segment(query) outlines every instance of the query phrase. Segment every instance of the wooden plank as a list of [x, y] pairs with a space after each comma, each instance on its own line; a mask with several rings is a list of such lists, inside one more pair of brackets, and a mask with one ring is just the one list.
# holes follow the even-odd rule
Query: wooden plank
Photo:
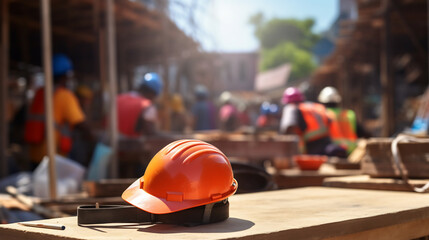
[[7, 176], [8, 172], [8, 158], [7, 154], [8, 144], [8, 135], [7, 110], [7, 94], [9, 75], [9, 9], [9, 5], [8, 0], [1, 1], [1, 42], [0, 71], [0, 112], [0, 179]]
[[[56, 35], [57, 35], [73, 39], [80, 41], [89, 43], [93, 43], [96, 42], [96, 38], [91, 34], [90, 34], [83, 32], [79, 32], [77, 35], [76, 31], [70, 30], [70, 29], [59, 26], [53, 26], [52, 28], [52, 32]], [[20, 18], [22, 17], [11, 16], [11, 20], [10, 18], [11, 23], [30, 28], [35, 29], [40, 29], [40, 24], [37, 22], [35, 22], [30, 19]]]
[[[368, 175], [359, 175], [355, 176], [335, 177], [326, 178], [323, 182], [323, 186], [344, 188], [363, 189], [381, 190], [400, 191], [410, 191], [410, 187], [405, 184], [403, 180], [399, 179], [389, 178], [372, 178]], [[409, 179], [409, 183], [417, 187], [421, 187], [429, 182], [429, 179]]]
[[[393, 161], [391, 146], [392, 139], [386, 138], [374, 138], [367, 141], [366, 148], [367, 156], [361, 161], [362, 172], [373, 177], [394, 177], [401, 178], [400, 170]], [[402, 167], [410, 178], [429, 178], [429, 166], [427, 161], [427, 157], [429, 153], [429, 143], [405, 142], [398, 143], [398, 149], [402, 162]]]
[[53, 104], [53, 91], [52, 50], [50, 8], [50, 0], [41, 0], [41, 8], [42, 40], [43, 58], [43, 62], [45, 82], [44, 93], [45, 105], [46, 133], [47, 151], [47, 155], [49, 158], [49, 182], [50, 198], [55, 200], [57, 196], [56, 181], [57, 180], [56, 173], [56, 165], [55, 161], [56, 147], [54, 127]]
[[[167, 235], [169, 239], [262, 239], [350, 239], [352, 235], [360, 239], [396, 239], [396, 235], [403, 239], [411, 239], [429, 235], [429, 229], [427, 225], [429, 221], [429, 194], [420, 194], [400, 192], [361, 190], [313, 187], [235, 195], [230, 198], [230, 218], [223, 222], [193, 227], [186, 227], [160, 224], [154, 225], [129, 225], [122, 227], [116, 225], [104, 226], [78, 227], [76, 217], [45, 220], [40, 222], [63, 224], [67, 228], [63, 231], [27, 227], [16, 224], [0, 225], [0, 234], [3, 238], [12, 240], [23, 239], [47, 240], [56, 239], [102, 239], [106, 240], [113, 239], [165, 239]], [[380, 235], [382, 238], [373, 238]]]
[[276, 182], [278, 188], [281, 189], [293, 188], [313, 186], [324, 186], [324, 179], [334, 177], [357, 175], [361, 174], [361, 170], [339, 170], [335, 169], [332, 165], [324, 163], [318, 171], [303, 171], [299, 169], [286, 169], [275, 172], [276, 171], [269, 171], [272, 173], [274, 181]]
[[231, 135], [227, 134], [218, 136], [210, 134], [195, 134], [193, 135], [171, 135], [167, 137], [153, 137], [139, 140], [135, 139], [121, 139], [120, 148], [124, 150], [127, 149], [131, 151], [142, 151], [143, 149], [154, 154], [173, 141], [186, 138], [198, 139], [209, 143], [220, 149], [225, 154], [229, 157], [236, 157], [249, 159], [249, 161], [260, 161], [274, 158], [275, 157], [290, 157], [298, 153], [298, 139], [294, 136], [279, 135], [271, 138], [262, 136], [258, 138], [257, 136], [237, 135]]

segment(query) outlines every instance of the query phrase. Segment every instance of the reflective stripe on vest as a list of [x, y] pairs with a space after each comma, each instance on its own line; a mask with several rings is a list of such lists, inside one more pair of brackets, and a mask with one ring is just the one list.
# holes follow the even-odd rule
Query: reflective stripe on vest
[[344, 110], [337, 108], [328, 108], [327, 111], [328, 116], [331, 120], [329, 127], [330, 134], [333, 141], [346, 149], [349, 153], [356, 148], [356, 142], [357, 138], [356, 131], [356, 118], [354, 112], [350, 110]]
[[309, 103], [301, 103], [297, 106], [301, 112], [306, 123], [307, 127], [302, 135], [305, 141], [313, 141], [329, 135], [327, 126], [328, 120], [325, 113], [325, 109], [323, 105], [315, 103]]
[[[36, 91], [36, 93], [31, 106], [27, 115], [27, 120], [25, 124], [25, 132], [24, 137], [25, 141], [31, 144], [39, 144], [43, 142], [45, 137], [45, 125], [44, 102], [44, 89], [42, 88]], [[56, 140], [59, 141], [57, 145], [59, 152], [66, 154], [70, 152], [72, 143], [70, 127], [66, 124], [61, 125], [55, 124], [55, 129], [59, 132], [60, 138]]]
[[[45, 128], [45, 114], [39, 114], [31, 113], [27, 115], [26, 136], [26, 141], [30, 143], [34, 143], [35, 144], [40, 143], [44, 140]], [[68, 124], [59, 124], [55, 123], [54, 125], [56, 130], [60, 133], [60, 137], [58, 145], [59, 150], [63, 153], [69, 153], [71, 149], [72, 145], [71, 131]]]

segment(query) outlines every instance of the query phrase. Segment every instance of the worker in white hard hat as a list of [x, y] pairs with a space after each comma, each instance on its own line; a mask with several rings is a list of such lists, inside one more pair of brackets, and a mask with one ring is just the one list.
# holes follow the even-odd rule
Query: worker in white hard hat
[[219, 126], [221, 130], [226, 131], [233, 131], [237, 129], [239, 124], [238, 114], [238, 110], [233, 102], [232, 94], [230, 92], [226, 91], [219, 96], [219, 99], [221, 106], [219, 110]]
[[339, 106], [342, 100], [342, 99], [336, 88], [329, 86], [323, 89], [320, 93], [318, 97], [319, 102], [325, 105], [328, 116], [330, 120], [329, 129], [331, 139], [337, 144], [345, 149], [349, 155], [356, 147], [358, 137], [363, 137], [367, 134], [358, 134], [358, 132], [363, 132], [357, 122], [356, 116], [354, 111], [349, 109], [344, 109]]

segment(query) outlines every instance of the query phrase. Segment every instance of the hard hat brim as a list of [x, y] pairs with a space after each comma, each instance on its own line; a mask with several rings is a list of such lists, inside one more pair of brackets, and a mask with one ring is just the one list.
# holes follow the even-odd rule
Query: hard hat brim
[[141, 209], [147, 212], [155, 214], [163, 214], [175, 212], [195, 207], [212, 203], [220, 201], [225, 199], [229, 197], [235, 193], [238, 189], [238, 185], [237, 181], [233, 178], [233, 183], [229, 191], [223, 194], [222, 193], [222, 197], [214, 199], [185, 200], [181, 201], [169, 201], [164, 198], [160, 198], [150, 194], [140, 188], [140, 179], [138, 179], [133, 183], [123, 192], [122, 197], [125, 201], [136, 207]]

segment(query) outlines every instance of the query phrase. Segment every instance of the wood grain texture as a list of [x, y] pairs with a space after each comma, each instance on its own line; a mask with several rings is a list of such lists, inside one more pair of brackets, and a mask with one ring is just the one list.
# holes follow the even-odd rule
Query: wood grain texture
[[0, 226], [0, 235], [6, 239], [42, 239], [46, 240], [55, 239], [150, 239], [273, 239], [323, 239], [330, 238], [337, 239], [354, 237], [362, 239], [385, 234], [384, 239], [400, 236], [406, 238], [429, 235], [427, 224], [429, 217], [429, 194], [421, 194], [401, 192], [343, 189], [316, 187], [303, 188], [237, 195], [230, 198], [231, 207], [230, 212], [230, 218], [226, 221], [219, 223], [194, 227], [186, 227], [160, 224], [154, 225], [101, 226], [91, 228], [77, 227], [75, 217], [46, 220], [43, 222], [64, 224], [67, 228], [63, 231], [25, 227], [17, 224], [11, 224]]
[[[362, 189], [383, 190], [398, 191], [409, 191], [411, 190], [409, 186], [405, 184], [403, 180], [399, 179], [389, 178], [372, 178], [368, 175], [358, 175], [356, 176], [335, 177], [325, 178], [323, 184], [324, 186], [333, 187], [347, 188]], [[409, 183], [414, 186], [418, 187], [422, 187], [424, 185], [429, 182], [429, 179], [409, 179]]]

